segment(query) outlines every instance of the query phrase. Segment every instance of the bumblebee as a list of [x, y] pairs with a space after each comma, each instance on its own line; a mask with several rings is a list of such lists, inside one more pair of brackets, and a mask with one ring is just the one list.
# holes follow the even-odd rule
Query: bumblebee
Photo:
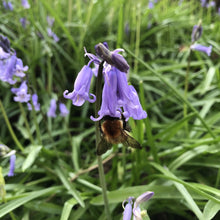
[[97, 155], [101, 155], [105, 153], [107, 150], [111, 148], [113, 144], [117, 144], [121, 143], [126, 146], [128, 147], [129, 146], [133, 148], [141, 149], [141, 146], [138, 141], [137, 141], [132, 137], [129, 135], [128, 130], [126, 127], [126, 123], [124, 118], [122, 116], [122, 119], [109, 116], [104, 116], [103, 121], [100, 126], [101, 134], [101, 139], [98, 145], [97, 150]]

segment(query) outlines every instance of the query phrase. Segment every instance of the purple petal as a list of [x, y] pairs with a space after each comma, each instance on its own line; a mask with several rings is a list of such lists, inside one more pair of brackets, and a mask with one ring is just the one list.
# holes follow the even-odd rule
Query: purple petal
[[109, 72], [105, 75], [105, 81], [102, 94], [102, 102], [101, 107], [98, 113], [99, 117], [97, 118], [92, 117], [94, 116], [89, 117], [94, 121], [97, 121], [101, 119], [105, 116], [108, 115], [108, 116], [120, 118], [121, 117], [121, 113], [118, 111], [117, 92], [117, 74], [115, 70], [117, 68], [111, 68]]
[[10, 2], [3, 1], [3, 5], [6, 10], [14, 11], [13, 10], [13, 6], [11, 2], [9, 1]]
[[56, 100], [55, 99], [51, 99], [50, 104], [49, 111], [48, 109], [47, 115], [48, 117], [52, 117], [55, 118], [56, 116], [56, 107], [57, 109]]
[[23, 76], [24, 78], [25, 74], [24, 72], [28, 70], [28, 66], [25, 66], [24, 68], [22, 60], [18, 58], [16, 62], [16, 65], [14, 75], [15, 75], [22, 78]]
[[22, 3], [23, 8], [28, 9], [30, 8], [30, 6], [27, 0], [21, 0], [21, 5]]
[[[40, 109], [40, 104], [38, 102], [38, 98], [37, 94], [33, 94], [32, 96], [32, 100], [34, 108], [35, 111], [39, 111]], [[27, 103], [28, 107], [28, 111], [29, 109], [31, 112], [32, 108], [32, 105], [29, 103]]]
[[[95, 102], [96, 98], [95, 95], [91, 94], [89, 94], [91, 80], [93, 73], [91, 68], [90, 67], [85, 65], [81, 70], [78, 75], [75, 81], [74, 85], [74, 89], [72, 93], [66, 94], [70, 91], [66, 90], [65, 90], [63, 94], [65, 98], [70, 99], [72, 100], [72, 104], [77, 106], [81, 106], [86, 100], [90, 102], [91, 103]], [[92, 96], [91, 98], [89, 97]]]
[[10, 53], [5, 52], [1, 46], [0, 49], [0, 57], [1, 61], [3, 59], [9, 58], [10, 54]]
[[17, 95], [14, 97], [14, 101], [23, 103], [24, 102], [28, 102], [30, 99], [30, 94], [26, 93], [28, 92], [28, 88], [26, 82], [27, 81], [23, 81], [19, 88], [12, 88], [11, 91], [15, 94]]
[[128, 202], [125, 207], [124, 209], [123, 216], [123, 220], [130, 220], [132, 215], [132, 207], [133, 201], [131, 201], [135, 198], [133, 197], [129, 197], [128, 199], [124, 201], [122, 205], [123, 205], [124, 208], [124, 203], [127, 202]]
[[69, 111], [66, 106], [65, 104], [61, 103], [59, 103], [59, 106], [60, 114], [62, 117], [66, 117], [69, 113]]
[[13, 80], [14, 71], [16, 66], [17, 57], [14, 55], [13, 54], [10, 58], [3, 60], [0, 61], [0, 79], [5, 82], [8, 82], [10, 84], [15, 84], [16, 82], [16, 80]]
[[154, 192], [148, 191], [144, 193], [138, 197], [135, 201], [133, 209], [134, 219], [138, 218], [137, 219], [137, 220], [142, 219], [141, 214], [140, 204], [149, 200], [154, 194]]
[[192, 42], [194, 42], [198, 40], [201, 36], [203, 31], [203, 29], [201, 25], [197, 26], [199, 25], [194, 25], [191, 37]]
[[209, 57], [210, 56], [212, 51], [212, 46], [211, 45], [208, 47], [198, 44], [194, 44], [189, 47], [193, 50], [195, 50], [206, 53]]
[[14, 154], [10, 156], [10, 166], [8, 174], [9, 177], [14, 176], [15, 163], [16, 159], [16, 155]]
[[2, 48], [5, 52], [10, 53], [10, 43], [7, 37], [5, 37], [2, 35], [0, 35], [0, 47], [2, 47]]

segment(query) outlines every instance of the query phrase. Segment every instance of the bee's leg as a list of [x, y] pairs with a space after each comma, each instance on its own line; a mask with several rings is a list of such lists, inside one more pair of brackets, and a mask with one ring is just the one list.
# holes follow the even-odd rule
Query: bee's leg
[[123, 114], [121, 114], [121, 119], [123, 122], [123, 129], [130, 132], [131, 130], [131, 128], [128, 123], [127, 123]]
[[103, 133], [101, 126], [101, 122], [99, 120], [99, 128], [102, 135]]

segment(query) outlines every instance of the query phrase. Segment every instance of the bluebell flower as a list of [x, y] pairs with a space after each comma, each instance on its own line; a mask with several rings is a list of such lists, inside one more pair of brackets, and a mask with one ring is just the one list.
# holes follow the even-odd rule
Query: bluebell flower
[[1, 46], [0, 48], [0, 60], [4, 59], [9, 58], [10, 54], [10, 53], [5, 52]]
[[[36, 93], [32, 95], [32, 101], [34, 108], [35, 111], [39, 111], [40, 109], [40, 103], [38, 103], [38, 97]], [[31, 112], [32, 108], [32, 105], [29, 103], [27, 103], [28, 107], [28, 111], [29, 109]]]
[[52, 27], [55, 20], [55, 19], [49, 16], [47, 16], [47, 22], [50, 27]]
[[[133, 220], [140, 220], [144, 219], [142, 217], [147, 215], [146, 210], [141, 210], [140, 205], [140, 204], [149, 200], [154, 194], [154, 192], [147, 191], [138, 197], [135, 201], [132, 210], [132, 206], [134, 198], [135, 197], [130, 197], [126, 200], [123, 201], [122, 205], [124, 209], [123, 216], [123, 220], [131, 220], [132, 214], [133, 212]], [[125, 202], [127, 202], [126, 206], [124, 207]]]
[[212, 51], [212, 46], [210, 45], [209, 47], [201, 45], [202, 44], [194, 44], [190, 46], [190, 49], [206, 53], [209, 57], [210, 56]]
[[101, 120], [104, 116], [108, 115], [112, 117], [115, 117], [120, 118], [121, 114], [121, 113], [119, 110], [117, 93], [117, 89], [118, 85], [117, 80], [117, 75], [115, 71], [116, 68], [114, 67], [112, 68], [111, 68], [105, 76], [105, 81], [102, 94], [102, 102], [100, 110], [98, 112], [99, 117], [97, 118], [92, 117], [94, 116], [89, 117], [92, 119], [90, 120], [96, 121]]
[[122, 206], [124, 207], [124, 203], [127, 202], [127, 203], [124, 209], [123, 216], [123, 220], [130, 220], [132, 216], [132, 207], [133, 201], [131, 201], [135, 198], [133, 197], [129, 197], [128, 199], [123, 202]]
[[149, 1], [148, 6], [149, 9], [152, 9], [154, 7], [154, 3], [151, 1]]
[[203, 29], [201, 25], [194, 25], [191, 37], [191, 41], [194, 42], [198, 40], [201, 36], [203, 31]]
[[23, 8], [28, 9], [30, 8], [30, 4], [29, 6], [28, 0], [21, 0], [21, 5], [22, 3]]
[[47, 30], [48, 36], [53, 38], [55, 42], [58, 42], [59, 41], [59, 37], [53, 32], [51, 28], [48, 27]]
[[211, 2], [207, 3], [206, 7], [208, 8], [211, 7], [215, 7], [216, 5], [215, 1], [209, 1]]
[[56, 116], [56, 110], [57, 106], [56, 101], [55, 99], [51, 99], [50, 104], [49, 111], [48, 109], [47, 115], [48, 117], [52, 117], [55, 118]]
[[[66, 89], [63, 94], [65, 98], [70, 99], [72, 100], [72, 104], [78, 106], [79, 106], [83, 105], [86, 100], [92, 103], [96, 101], [96, 96], [90, 93], [89, 94], [91, 79], [93, 75], [92, 69], [87, 65], [85, 65], [78, 74], [74, 84], [74, 88], [73, 92], [69, 93], [68, 89], [67, 91]], [[68, 92], [69, 94], [67, 94]]]
[[21, 19], [20, 17], [20, 22], [23, 28], [25, 29], [26, 27], [29, 23], [29, 21], [26, 21], [28, 20], [24, 17], [22, 17]]
[[14, 55], [13, 55], [7, 59], [1, 60], [0, 61], [0, 80], [5, 81], [3, 82], [8, 82], [10, 84], [14, 84], [18, 81], [14, 79], [13, 79], [15, 71], [16, 64], [17, 60], [17, 57]]
[[15, 163], [16, 159], [16, 155], [14, 154], [13, 153], [10, 157], [10, 166], [8, 174], [9, 177], [14, 176]]
[[54, 18], [53, 18], [49, 16], [47, 16], [47, 22], [49, 26], [47, 29], [47, 32], [48, 36], [53, 38], [55, 42], [58, 42], [59, 41], [59, 37], [53, 32], [51, 28], [52, 28], [54, 22]]
[[207, 2], [205, 1], [207, 0], [201, 0], [201, 5], [202, 7], [206, 7]]
[[11, 2], [9, 0], [8, 2], [4, 1], [3, 0], [3, 5], [6, 10], [14, 11], [13, 10], [13, 6]]
[[140, 204], [149, 200], [154, 194], [154, 192], [147, 191], [149, 192], [146, 192], [139, 196], [135, 201], [133, 209], [133, 213], [134, 217], [133, 220], [142, 220], [142, 215], [146, 213], [142, 213], [141, 209], [140, 208]]
[[10, 42], [7, 37], [5, 37], [2, 35], [0, 35], [0, 46], [3, 50], [4, 52], [9, 53], [10, 53], [11, 49], [10, 46]]
[[17, 58], [14, 72], [14, 75], [22, 78], [23, 76], [24, 78], [25, 74], [24, 71], [25, 73], [28, 69], [28, 66], [23, 66], [23, 61], [21, 59]]
[[[105, 116], [120, 118], [122, 113], [126, 120], [128, 120], [130, 116], [137, 120], [147, 117], [147, 113], [142, 109], [137, 93], [133, 86], [128, 85], [127, 78], [126, 74], [129, 69], [127, 62], [122, 55], [117, 53], [124, 50], [120, 49], [117, 49], [113, 51], [109, 51], [106, 43], [100, 43], [95, 46], [96, 52], [98, 56], [88, 53], [85, 49], [85, 55], [89, 57], [90, 61], [89, 61], [88, 65], [84, 66], [78, 75], [74, 84], [74, 89], [72, 93], [67, 94], [69, 90], [65, 90], [63, 94], [65, 98], [71, 99], [73, 104], [77, 106], [81, 106], [86, 100], [90, 102], [95, 102], [96, 98], [93, 94], [89, 94], [91, 79], [93, 75], [97, 77], [98, 71], [98, 65], [104, 60], [103, 69], [104, 85], [102, 95], [102, 101], [100, 110], [98, 112], [98, 118], [90, 117], [92, 121], [99, 121]], [[90, 69], [90, 63], [94, 63], [95, 67]]]
[[65, 104], [61, 103], [59, 103], [59, 106], [60, 114], [62, 117], [66, 117], [69, 113], [69, 111], [66, 106]]
[[16, 96], [14, 97], [14, 101], [23, 103], [24, 102], [28, 102], [30, 100], [30, 96], [32, 95], [28, 94], [28, 87], [26, 83], [26, 81], [23, 81], [20, 86], [19, 88], [12, 88], [11, 90]]

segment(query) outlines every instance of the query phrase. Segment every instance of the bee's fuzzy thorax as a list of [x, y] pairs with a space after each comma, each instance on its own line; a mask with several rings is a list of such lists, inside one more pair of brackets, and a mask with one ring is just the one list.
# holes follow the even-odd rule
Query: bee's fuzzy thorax
[[108, 142], [113, 144], [120, 143], [120, 137], [122, 132], [123, 126], [123, 121], [119, 119], [114, 119], [112, 120], [106, 120], [103, 122], [101, 127], [103, 134], [104, 137], [107, 141]]

